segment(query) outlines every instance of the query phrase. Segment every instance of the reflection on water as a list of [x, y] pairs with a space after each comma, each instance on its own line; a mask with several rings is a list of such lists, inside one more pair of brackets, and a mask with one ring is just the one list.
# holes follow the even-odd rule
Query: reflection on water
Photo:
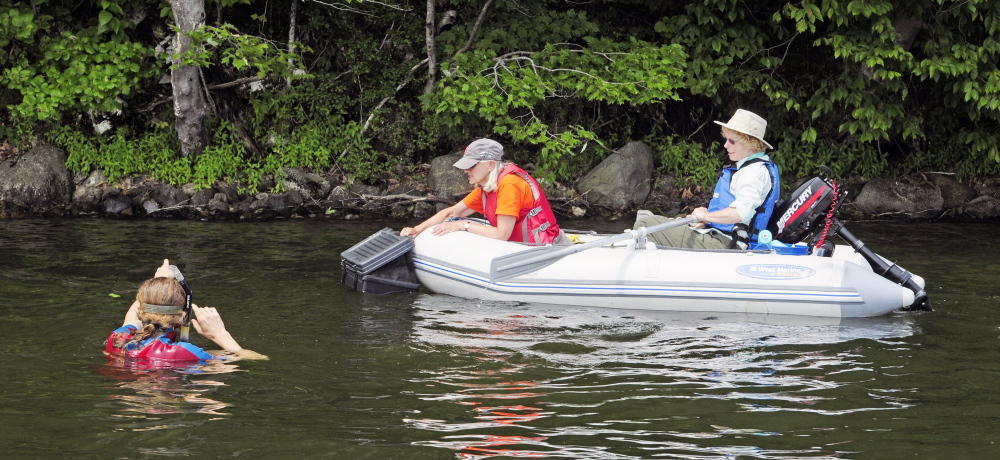
[[[225, 383], [203, 376], [230, 373], [240, 370], [236, 365], [214, 360], [181, 367], [151, 369], [136, 367], [119, 359], [109, 358], [109, 363], [96, 371], [116, 381], [113, 392], [108, 398], [113, 403], [99, 405], [117, 412], [110, 416], [120, 421], [115, 431], [142, 431], [165, 430], [202, 425], [205, 421], [219, 420], [228, 413], [222, 411], [231, 405], [208, 397]], [[185, 418], [186, 414], [204, 414], [218, 417], [196, 420]]]
[[466, 407], [465, 416], [451, 419], [409, 418], [405, 423], [414, 428], [442, 433], [441, 438], [417, 444], [455, 450], [460, 458], [519, 457], [610, 458], [737, 456], [768, 458], [779, 456], [827, 457], [842, 454], [832, 448], [768, 449], [756, 447], [753, 438], [777, 436], [808, 436], [808, 431], [829, 427], [798, 425], [785, 430], [737, 428], [702, 421], [719, 412], [835, 415], [904, 409], [911, 404], [906, 388], [887, 388], [853, 391], [849, 388], [869, 382], [886, 369], [876, 369], [864, 350], [871, 340], [891, 347], [907, 347], [899, 339], [914, 335], [913, 317], [905, 315], [870, 319], [836, 319], [774, 316], [723, 318], [713, 314], [694, 315], [473, 301], [426, 294], [415, 301], [418, 316], [413, 333], [413, 346], [429, 353], [443, 353], [457, 358], [459, 364], [425, 369], [425, 376], [413, 381], [425, 389], [416, 396], [428, 401], [447, 402]]

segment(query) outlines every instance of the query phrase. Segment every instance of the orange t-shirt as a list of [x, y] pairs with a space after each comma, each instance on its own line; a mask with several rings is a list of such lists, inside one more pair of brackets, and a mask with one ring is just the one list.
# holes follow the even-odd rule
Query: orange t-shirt
[[[497, 215], [503, 215], [519, 217], [521, 209], [529, 209], [533, 207], [535, 201], [529, 185], [525, 180], [515, 174], [511, 173], [499, 180], [497, 192]], [[477, 187], [466, 196], [462, 201], [468, 208], [485, 215], [483, 200], [483, 190]]]

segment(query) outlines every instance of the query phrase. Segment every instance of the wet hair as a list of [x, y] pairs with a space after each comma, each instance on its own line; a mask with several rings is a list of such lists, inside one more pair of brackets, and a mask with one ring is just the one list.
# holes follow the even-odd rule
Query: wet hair
[[[146, 304], [185, 307], [186, 294], [179, 282], [173, 278], [157, 277], [146, 281], [140, 286], [135, 299], [142, 304]], [[150, 337], [158, 336], [167, 332], [183, 320], [183, 315], [157, 314], [145, 312], [141, 308], [138, 312], [138, 317], [142, 324], [140, 328], [134, 333], [130, 339], [125, 339], [125, 333], [119, 333], [112, 344], [116, 348], [122, 348], [131, 343], [138, 343]]]
[[492, 192], [496, 190], [498, 186], [498, 180], [500, 172], [508, 165], [512, 163], [496, 160], [483, 160], [486, 161], [494, 161], [496, 167], [488, 174], [486, 183], [481, 188], [487, 192]]
[[723, 137], [727, 137], [728, 136], [750, 148], [755, 153], [767, 151], [767, 147], [762, 140], [744, 133], [724, 127], [721, 130]]

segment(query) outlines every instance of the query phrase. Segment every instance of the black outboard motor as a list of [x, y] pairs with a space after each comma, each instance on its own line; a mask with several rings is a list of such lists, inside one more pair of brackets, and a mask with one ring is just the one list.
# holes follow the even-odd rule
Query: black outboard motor
[[838, 193], [835, 182], [825, 177], [832, 172], [823, 165], [821, 174], [807, 181], [793, 192], [787, 200], [777, 204], [768, 228], [778, 241], [788, 244], [798, 243], [822, 227], [822, 233], [810, 242], [811, 250], [817, 255], [831, 255], [833, 250], [825, 245], [826, 235], [832, 232], [842, 239], [863, 256], [875, 272], [881, 276], [914, 291], [916, 301], [906, 309], [913, 310], [932, 311], [927, 293], [913, 278], [911, 273], [895, 264], [891, 264], [868, 248], [834, 217], [847, 192]]
[[825, 175], [830, 172], [824, 165], [822, 174], [805, 182], [793, 192], [788, 199], [776, 205], [767, 229], [774, 235], [774, 239], [787, 244], [795, 244], [806, 238], [822, 225], [837, 197], [834, 184], [827, 181]]

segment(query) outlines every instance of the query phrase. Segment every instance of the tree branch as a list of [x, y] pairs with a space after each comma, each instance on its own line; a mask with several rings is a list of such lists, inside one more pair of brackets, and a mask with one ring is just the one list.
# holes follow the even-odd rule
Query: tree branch
[[[206, 91], [211, 91], [225, 89], [264, 80], [263, 78], [256, 76], [252, 76], [235, 80], [230, 82], [212, 85], [206, 87]], [[144, 108], [136, 110], [135, 113], [141, 113], [148, 112], [157, 106], [164, 103], [171, 102], [173, 99], [172, 95], [167, 97], [153, 102]]]
[[450, 64], [458, 55], [467, 51], [471, 48], [472, 44], [484, 18], [493, 0], [488, 0], [482, 9], [471, 31], [468, 39], [464, 46], [460, 49], [447, 61], [450, 68]]

